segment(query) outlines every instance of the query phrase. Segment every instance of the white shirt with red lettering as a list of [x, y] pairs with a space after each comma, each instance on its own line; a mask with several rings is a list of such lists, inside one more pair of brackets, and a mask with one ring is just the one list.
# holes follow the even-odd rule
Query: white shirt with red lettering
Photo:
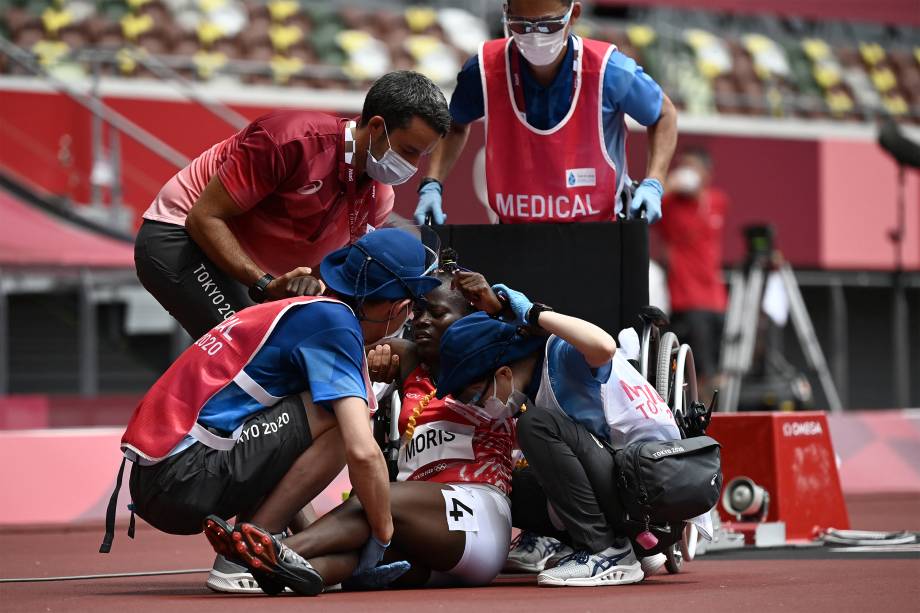
[[681, 437], [670, 409], [654, 388], [627, 360], [618, 349], [611, 361], [600, 368], [592, 369], [573, 345], [554, 335], [547, 342], [542, 378], [536, 399], [537, 405], [557, 408], [585, 427], [593, 434], [608, 441], [617, 448], [642, 440], [675, 440]]
[[[652, 385], [630, 364], [622, 351], [618, 349], [609, 363], [597, 369], [592, 369], [573, 345], [554, 335], [547, 342], [542, 378], [536, 399], [537, 405], [555, 408], [564, 412], [574, 421], [583, 425], [595, 436], [609, 441], [614, 447], [621, 448], [638, 441], [667, 441], [680, 439], [681, 435], [670, 409]], [[706, 513], [690, 520], [700, 531], [704, 538], [711, 540], [713, 531], [710, 515]]]

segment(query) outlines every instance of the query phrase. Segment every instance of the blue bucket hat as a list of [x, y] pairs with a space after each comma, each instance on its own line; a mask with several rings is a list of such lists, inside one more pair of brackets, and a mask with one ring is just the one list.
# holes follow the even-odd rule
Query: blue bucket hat
[[436, 398], [443, 398], [449, 394], [455, 394], [470, 384], [489, 375], [498, 368], [528, 356], [545, 346], [546, 337], [523, 335], [514, 326], [493, 318], [481, 311], [459, 319], [446, 329], [440, 341], [440, 370], [437, 382]]
[[408, 232], [392, 228], [387, 228], [370, 232], [352, 244], [328, 254], [323, 260], [320, 267], [321, 275], [327, 286], [340, 295], [365, 300], [398, 300], [406, 298], [417, 299], [440, 285], [441, 281], [433, 277], [424, 276], [426, 265], [426, 252], [421, 242]]

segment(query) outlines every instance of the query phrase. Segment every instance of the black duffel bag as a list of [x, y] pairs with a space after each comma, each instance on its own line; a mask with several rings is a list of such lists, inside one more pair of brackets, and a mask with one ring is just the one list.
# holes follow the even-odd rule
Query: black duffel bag
[[710, 511], [718, 500], [722, 485], [722, 478], [719, 443], [707, 435], [670, 441], [648, 441], [633, 443], [615, 453], [616, 481], [621, 501], [631, 522], [662, 525], [682, 522]]

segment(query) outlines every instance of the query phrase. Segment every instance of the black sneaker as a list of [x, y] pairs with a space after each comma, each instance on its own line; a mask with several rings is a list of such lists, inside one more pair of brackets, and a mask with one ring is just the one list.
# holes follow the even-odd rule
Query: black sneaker
[[314, 596], [322, 592], [324, 588], [323, 578], [303, 557], [282, 543], [282, 541], [267, 531], [252, 523], [243, 523], [237, 525], [231, 536], [237, 555], [247, 567], [251, 569], [261, 585], [260, 575], [267, 575], [270, 579], [288, 587], [298, 594]]
[[[203, 526], [204, 532], [210, 544], [217, 554], [232, 563], [243, 565], [257, 583], [261, 591], [269, 595], [276, 595], [284, 592], [285, 586], [265, 573], [249, 567], [237, 552], [236, 543], [232, 537], [233, 529], [226, 521], [215, 515], [210, 515], [205, 520]], [[208, 586], [217, 591], [232, 591], [241, 592], [242, 590], [215, 589], [211, 584], [210, 576]]]

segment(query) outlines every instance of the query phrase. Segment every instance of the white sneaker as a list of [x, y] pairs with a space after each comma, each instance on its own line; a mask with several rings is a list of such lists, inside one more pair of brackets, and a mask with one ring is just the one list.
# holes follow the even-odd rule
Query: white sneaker
[[666, 554], [661, 553], [660, 553], [645, 557], [640, 560], [641, 567], [643, 572], [646, 577], [652, 576], [661, 573], [664, 568], [667, 561]]
[[503, 568], [503, 572], [520, 573], [536, 573], [545, 569], [548, 560], [564, 545], [557, 540], [550, 537], [540, 536], [530, 531], [523, 531], [515, 538]]
[[641, 565], [633, 552], [631, 545], [627, 542], [623, 548], [610, 547], [596, 554], [590, 554], [585, 551], [579, 551], [562, 560], [557, 567], [541, 572], [538, 577], [538, 585], [543, 586], [601, 586], [630, 584], [641, 581], [644, 577]]
[[573, 548], [565, 544], [560, 543], [560, 547], [547, 561], [544, 568], [547, 569], [557, 567], [561, 560], [575, 553]]
[[263, 593], [256, 581], [246, 568], [228, 560], [223, 555], [217, 555], [214, 562], [206, 583], [207, 587], [216, 592], [229, 593], [259, 594]]

